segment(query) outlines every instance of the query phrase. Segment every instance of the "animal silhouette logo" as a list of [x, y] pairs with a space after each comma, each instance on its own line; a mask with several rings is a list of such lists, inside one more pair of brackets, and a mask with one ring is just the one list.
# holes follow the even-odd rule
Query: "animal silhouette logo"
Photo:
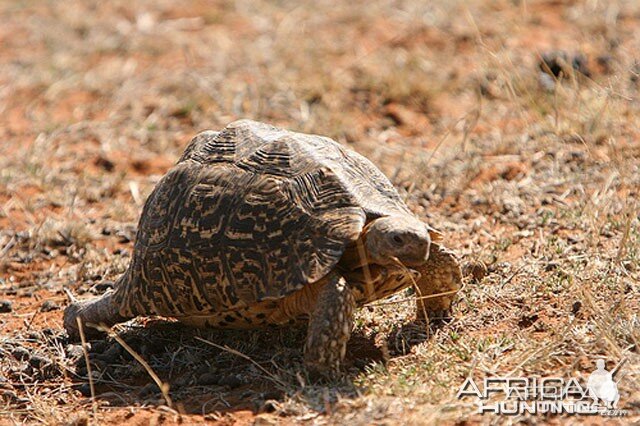
[[592, 400], [593, 405], [601, 405], [609, 409], [616, 409], [617, 407], [620, 396], [618, 390], [617, 383], [614, 379], [615, 374], [618, 372], [625, 360], [624, 360], [617, 365], [614, 370], [610, 372], [605, 369], [605, 359], [598, 359], [596, 362], [596, 370], [590, 374], [587, 384], [589, 395]]

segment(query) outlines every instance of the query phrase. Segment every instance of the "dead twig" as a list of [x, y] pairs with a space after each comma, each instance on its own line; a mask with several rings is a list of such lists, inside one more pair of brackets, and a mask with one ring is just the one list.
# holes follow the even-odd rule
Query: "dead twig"
[[250, 362], [266, 374], [269, 378], [282, 387], [286, 389], [287, 385], [270, 372], [257, 362], [248, 356], [240, 352], [225, 345], [226, 346], [219, 345], [208, 340], [198, 336], [194, 336], [195, 339], [219, 349], [240, 357]]
[[173, 403], [169, 394], [169, 384], [162, 381], [148, 363], [119, 336], [109, 328], [101, 324], [96, 326], [97, 329], [106, 333], [115, 340], [133, 357], [143, 366], [149, 375], [154, 381], [161, 391], [167, 405], [173, 409]]
[[95, 397], [95, 390], [91, 366], [87, 349], [87, 344], [86, 340], [83, 326], [81, 318], [77, 316], [76, 320], [78, 327], [81, 340], [83, 354], [85, 361], [87, 369], [87, 373], [90, 389], [92, 405], [93, 421], [97, 425], [97, 409], [98, 411], [97, 403]]

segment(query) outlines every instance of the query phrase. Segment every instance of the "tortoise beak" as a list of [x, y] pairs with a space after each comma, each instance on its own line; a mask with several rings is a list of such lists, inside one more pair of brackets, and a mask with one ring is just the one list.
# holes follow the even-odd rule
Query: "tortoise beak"
[[409, 267], [414, 266], [421, 266], [425, 264], [428, 260], [430, 251], [431, 243], [431, 239], [428, 235], [422, 243], [421, 241], [419, 248], [419, 253], [414, 257], [407, 256], [402, 259], [404, 265]]

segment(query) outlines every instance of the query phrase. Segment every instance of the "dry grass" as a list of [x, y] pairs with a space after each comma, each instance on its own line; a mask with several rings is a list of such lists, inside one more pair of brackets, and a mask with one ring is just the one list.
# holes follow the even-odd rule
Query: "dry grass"
[[[179, 156], [190, 136], [203, 129], [220, 128], [235, 118], [248, 117], [332, 137], [368, 156], [391, 178], [416, 213], [445, 232], [446, 242], [466, 262], [485, 262], [490, 273], [479, 282], [468, 282], [455, 307], [453, 321], [427, 334], [411, 327], [413, 303], [385, 304], [358, 312], [356, 337], [349, 348], [352, 364], [345, 378], [324, 385], [310, 382], [300, 364], [304, 330], [273, 330], [251, 333], [187, 330], [170, 323], [140, 321], [118, 329], [122, 338], [170, 388], [171, 410], [143, 366], [113, 340], [92, 342], [89, 354], [97, 390], [98, 422], [199, 422], [205, 419], [244, 424], [259, 421], [368, 424], [455, 422], [578, 422], [578, 418], [502, 418], [473, 416], [474, 403], [454, 397], [464, 378], [498, 375], [587, 376], [597, 356], [607, 357], [609, 368], [622, 358], [628, 359], [620, 385], [621, 405], [637, 417], [640, 406], [639, 345], [640, 337], [640, 226], [638, 212], [640, 180], [640, 118], [638, 58], [640, 7], [631, 1], [449, 1], [419, 2], [189, 2], [3, 2], [0, 11], [0, 298], [13, 301], [13, 312], [0, 315], [0, 424], [94, 422], [82, 350], [67, 346], [61, 331], [61, 309], [67, 303], [63, 288], [86, 296], [102, 292], [127, 266], [142, 202], [160, 177]], [[557, 81], [540, 75], [539, 55], [556, 49], [588, 56], [591, 77], [574, 73]], [[226, 350], [206, 344], [203, 339], [232, 349]]]

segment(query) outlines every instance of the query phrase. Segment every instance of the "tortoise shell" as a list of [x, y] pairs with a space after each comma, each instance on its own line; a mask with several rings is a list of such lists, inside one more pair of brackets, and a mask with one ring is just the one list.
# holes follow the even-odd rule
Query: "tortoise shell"
[[230, 124], [220, 132], [206, 131], [195, 136], [178, 162], [161, 180], [148, 198], [142, 213], [131, 265], [120, 283], [119, 294], [124, 297], [120, 311], [125, 315], [145, 315], [154, 314], [179, 317], [240, 309], [263, 301], [280, 299], [322, 278], [335, 268], [348, 245], [356, 241], [368, 221], [384, 216], [412, 215], [389, 180], [366, 158], [326, 137], [292, 132], [250, 120], [240, 120]]

